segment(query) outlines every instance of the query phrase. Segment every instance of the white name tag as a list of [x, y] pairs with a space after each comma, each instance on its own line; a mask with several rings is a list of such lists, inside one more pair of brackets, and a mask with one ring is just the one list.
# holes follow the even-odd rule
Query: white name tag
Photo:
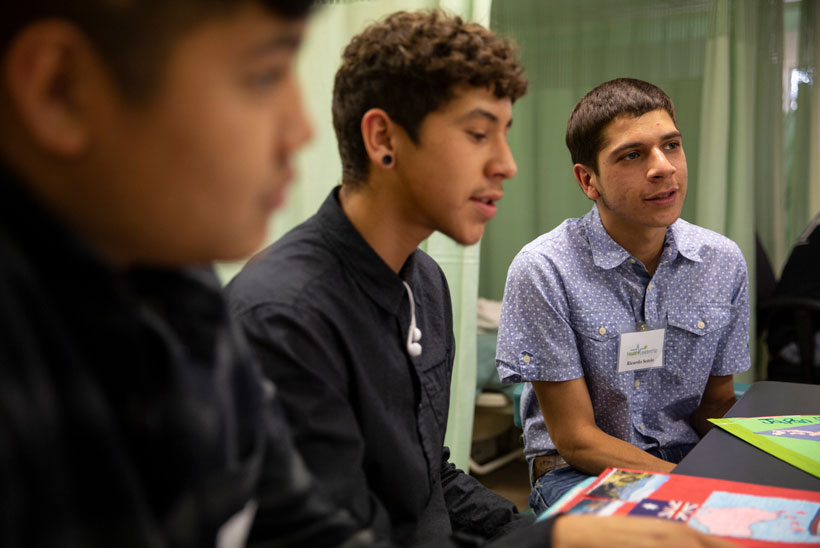
[[663, 367], [663, 353], [665, 329], [653, 329], [655, 330], [640, 331], [624, 333], [620, 335], [619, 351], [618, 372], [624, 372]]
[[245, 547], [247, 539], [256, 511], [258, 504], [255, 499], [251, 499], [241, 510], [226, 521], [221, 527], [217, 533], [215, 544], [216, 548], [240, 548]]

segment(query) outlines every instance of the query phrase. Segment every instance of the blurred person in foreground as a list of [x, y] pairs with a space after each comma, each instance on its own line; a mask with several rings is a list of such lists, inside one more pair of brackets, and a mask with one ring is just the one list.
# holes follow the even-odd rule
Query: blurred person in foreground
[[31, 0], [5, 8], [1, 24], [2, 68], [0, 75], [0, 479], [0, 545], [6, 547], [241, 546], [247, 537], [282, 546], [334, 546], [368, 541], [369, 535], [319, 496], [295, 451], [274, 389], [265, 386], [238, 332], [231, 326], [217, 280], [206, 266], [213, 260], [245, 257], [262, 243], [270, 213], [280, 203], [292, 173], [288, 160], [310, 135], [294, 77], [294, 62], [310, 1], [94, 1], [51, 2]]

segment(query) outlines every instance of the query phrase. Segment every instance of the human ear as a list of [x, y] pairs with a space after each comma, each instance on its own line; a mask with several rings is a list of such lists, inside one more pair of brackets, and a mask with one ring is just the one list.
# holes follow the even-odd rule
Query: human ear
[[26, 27], [13, 41], [7, 51], [2, 76], [5, 83], [12, 112], [16, 115], [22, 128], [33, 142], [50, 153], [65, 157], [78, 155], [87, 144], [88, 134], [84, 119], [85, 94], [87, 90], [84, 80], [87, 76], [87, 59], [91, 45], [73, 25], [56, 21], [41, 21]]
[[395, 151], [392, 136], [395, 125], [384, 110], [378, 108], [374, 108], [367, 111], [362, 118], [361, 125], [361, 130], [364, 144], [371, 163], [386, 169], [391, 169], [395, 163]]
[[600, 195], [594, 184], [596, 176], [593, 170], [589, 167], [582, 164], [575, 164], [573, 167], [573, 173], [581, 189], [587, 196], [591, 200], [599, 199]]

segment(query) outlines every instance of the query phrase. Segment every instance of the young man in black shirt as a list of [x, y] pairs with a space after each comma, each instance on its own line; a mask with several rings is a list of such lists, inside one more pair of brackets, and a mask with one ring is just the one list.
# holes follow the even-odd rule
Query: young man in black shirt
[[224, 2], [215, 0], [139, 1], [73, 0], [67, 3], [30, 0], [5, 7], [0, 27], [0, 330], [0, 545], [6, 547], [241, 546], [245, 538], [286, 546], [356, 545], [373, 537], [322, 498], [293, 447], [275, 390], [265, 387], [247, 348], [230, 323], [218, 283], [209, 270], [195, 267], [248, 254], [261, 242], [269, 215], [290, 179], [289, 157], [311, 134], [299, 103], [293, 65], [310, 1]]
[[638, 537], [649, 546], [663, 546], [672, 536], [693, 546], [723, 544], [677, 524], [624, 518], [564, 517], [534, 525], [511, 504], [450, 464], [444, 443], [454, 351], [451, 304], [447, 283], [437, 263], [416, 247], [436, 229], [463, 244], [476, 244], [502, 196], [502, 183], [517, 171], [505, 137], [512, 122], [512, 103], [525, 93], [527, 82], [510, 44], [482, 27], [436, 11], [427, 13], [396, 13], [366, 29], [349, 43], [334, 83], [333, 116], [343, 164], [343, 184], [332, 191], [316, 214], [250, 262], [228, 287], [231, 308], [241, 323], [265, 371], [278, 386], [302, 456], [334, 504], [346, 508], [361, 526], [372, 530], [379, 539], [407, 546], [445, 540], [451, 533], [473, 535], [511, 546], [617, 546]]

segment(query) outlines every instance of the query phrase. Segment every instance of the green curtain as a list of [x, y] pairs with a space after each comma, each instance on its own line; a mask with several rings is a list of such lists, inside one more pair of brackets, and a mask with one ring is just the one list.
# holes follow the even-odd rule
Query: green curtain
[[[274, 215], [266, 245], [314, 213], [331, 189], [341, 181], [341, 165], [332, 124], [331, 103], [334, 75], [340, 63], [342, 51], [352, 37], [371, 23], [395, 11], [440, 7], [469, 19], [488, 24], [492, 0], [352, 0], [328, 2], [312, 17], [300, 55], [298, 68], [306, 109], [312, 119], [315, 131], [314, 141], [300, 153], [296, 163], [298, 177], [290, 190], [286, 206]], [[450, 286], [454, 315], [454, 329], [457, 349], [451, 389], [450, 414], [445, 442], [451, 448], [451, 461], [460, 468], [467, 470], [471, 441], [476, 380], [476, 309], [479, 253], [477, 245], [466, 248], [439, 234], [435, 234], [420, 246], [442, 266]], [[236, 274], [245, 262], [216, 265], [220, 276], [225, 283]]]
[[[531, 92], [516, 105], [510, 139], [519, 167], [519, 175], [509, 184], [495, 224], [489, 226], [481, 245], [480, 295], [496, 299], [502, 297], [506, 271], [514, 255], [526, 243], [570, 217], [582, 216], [591, 206], [572, 177], [570, 156], [564, 143], [565, 123], [574, 104], [598, 83], [617, 77], [633, 77], [653, 82], [666, 91], [674, 102], [688, 162], [689, 191], [682, 215], [687, 220], [725, 234], [737, 242], [745, 255], [752, 281], [755, 269], [754, 236], [758, 214], [766, 221], [756, 228], [765, 231], [764, 241], [774, 241], [783, 233], [783, 219], [757, 212], [770, 209], [783, 192], [783, 118], [781, 106], [783, 23], [782, 0], [708, 0], [684, 1], [640, 0], [519, 0], [492, 4], [492, 27], [517, 39], [532, 83]], [[757, 374], [752, 370], [738, 379], [749, 383]]]

